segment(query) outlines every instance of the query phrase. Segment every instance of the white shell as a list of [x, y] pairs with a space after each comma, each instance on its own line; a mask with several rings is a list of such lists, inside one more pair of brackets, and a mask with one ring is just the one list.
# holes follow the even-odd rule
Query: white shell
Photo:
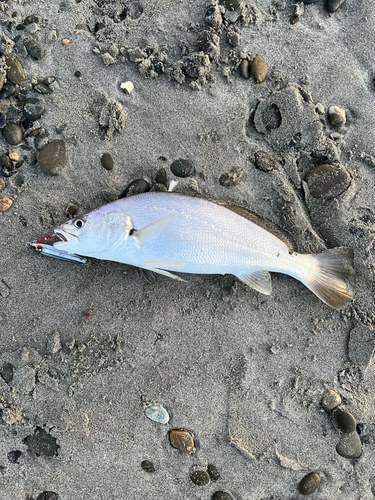
[[126, 81], [128, 82], [121, 83], [120, 88], [125, 91], [128, 95], [129, 94], [133, 91], [134, 87], [134, 84], [130, 81]]
[[151, 420], [161, 424], [167, 424], [169, 421], [169, 415], [165, 408], [159, 405], [153, 405], [148, 407], [147, 407], [145, 411], [146, 416]]

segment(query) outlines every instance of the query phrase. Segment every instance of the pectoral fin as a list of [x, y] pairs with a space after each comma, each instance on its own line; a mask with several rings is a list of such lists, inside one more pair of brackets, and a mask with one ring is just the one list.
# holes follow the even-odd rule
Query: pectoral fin
[[259, 270], [252, 273], [248, 273], [238, 274], [237, 277], [248, 285], [261, 293], [268, 295], [271, 293], [272, 289], [271, 277], [268, 271], [264, 270]]
[[135, 241], [138, 247], [142, 245], [151, 241], [157, 237], [167, 225], [176, 214], [172, 213], [152, 223], [137, 231], [131, 236]]
[[179, 281], [185, 282], [187, 281], [183, 279], [178, 276], [171, 273], [165, 270], [154, 267], [148, 266], [142, 266], [142, 268], [153, 272], [156, 273], [161, 274], [168, 277]]

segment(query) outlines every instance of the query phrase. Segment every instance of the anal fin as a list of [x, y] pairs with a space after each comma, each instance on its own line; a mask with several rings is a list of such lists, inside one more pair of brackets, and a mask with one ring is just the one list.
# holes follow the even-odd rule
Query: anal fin
[[261, 293], [268, 295], [271, 293], [272, 289], [271, 277], [269, 272], [265, 270], [259, 270], [252, 272], [245, 272], [242, 274], [238, 274], [236, 275], [238, 278], [249, 286]]

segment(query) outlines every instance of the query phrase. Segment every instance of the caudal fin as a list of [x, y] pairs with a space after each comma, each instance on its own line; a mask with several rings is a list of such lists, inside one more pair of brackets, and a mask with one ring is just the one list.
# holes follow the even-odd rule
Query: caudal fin
[[309, 289], [323, 301], [331, 307], [339, 309], [349, 301], [353, 295], [348, 281], [353, 274], [353, 253], [352, 249], [342, 247], [329, 250], [320, 254], [313, 255], [316, 263], [307, 279], [304, 282]]

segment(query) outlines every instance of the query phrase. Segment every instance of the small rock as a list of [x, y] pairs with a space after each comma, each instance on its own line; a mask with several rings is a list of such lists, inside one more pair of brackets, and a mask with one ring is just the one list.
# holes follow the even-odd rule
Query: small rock
[[155, 177], [155, 183], [160, 184], [161, 184], [167, 187], [168, 185], [166, 170], [164, 168], [160, 168], [162, 169], [159, 169]]
[[168, 191], [167, 187], [162, 184], [156, 183], [151, 189], [150, 191], [153, 192], [166, 192]]
[[230, 186], [235, 186], [239, 184], [242, 179], [244, 174], [243, 170], [237, 167], [234, 169], [229, 173], [225, 173], [221, 175], [219, 179], [219, 183], [223, 186], [229, 187]]
[[81, 72], [77, 70], [77, 71], [74, 72], [74, 76], [79, 79], [83, 78], [82, 77], [82, 73]]
[[320, 477], [317, 473], [313, 472], [311, 472], [302, 479], [299, 484], [299, 492], [305, 495], [310, 495], [314, 493], [316, 491], [320, 484]]
[[338, 10], [346, 1], [347, 0], [326, 0], [326, 5], [325, 3], [326, 10], [330, 13], [332, 13]]
[[334, 422], [339, 429], [341, 431], [345, 433], [353, 433], [356, 429], [356, 421], [354, 417], [351, 413], [346, 410], [342, 409], [336, 409], [333, 414], [333, 418]]
[[210, 482], [210, 477], [207, 471], [198, 470], [191, 472], [190, 478], [193, 483], [199, 486], [207, 486]]
[[247, 59], [243, 59], [240, 64], [239, 71], [240, 69], [240, 75], [245, 79], [249, 79], [250, 77], [250, 64], [248, 60]]
[[6, 114], [2, 111], [0, 109], [0, 128], [2, 128], [6, 123]]
[[150, 191], [150, 187], [151, 188], [149, 184], [146, 180], [142, 179], [138, 179], [130, 183], [120, 196], [119, 198], [123, 198], [143, 193]]
[[182, 430], [178, 430], [175, 429], [171, 430], [169, 435], [171, 446], [179, 450], [182, 455], [186, 455], [191, 454], [195, 452], [194, 444], [194, 440], [192, 436], [189, 432]]
[[74, 205], [69, 205], [66, 210], [67, 216], [69, 216], [73, 217], [77, 214], [78, 210], [78, 207]]
[[1, 376], [6, 383], [9, 384], [13, 379], [14, 366], [10, 363], [5, 363], [2, 368], [1, 372]]
[[228, 493], [220, 491], [216, 491], [212, 497], [212, 500], [232, 500], [232, 498]]
[[55, 139], [42, 148], [38, 158], [38, 163], [43, 172], [48, 175], [56, 176], [66, 164], [66, 150], [64, 141], [57, 139]]
[[236, 9], [237, 8], [239, 4], [239, 0], [225, 0], [225, 5], [227, 9], [232, 11]]
[[251, 64], [251, 74], [257, 83], [261, 83], [264, 82], [267, 76], [268, 72], [268, 67], [262, 56], [258, 55], [256, 55], [253, 60]]
[[307, 174], [306, 179], [310, 194], [313, 198], [320, 199], [330, 200], [337, 197], [347, 190], [351, 183], [351, 179], [347, 171], [343, 167], [324, 164], [312, 168]]
[[24, 45], [27, 51], [34, 59], [38, 60], [40, 59], [44, 56], [46, 52], [45, 48], [40, 42], [35, 39], [31, 37], [29, 37], [24, 40]]
[[43, 429], [39, 427], [36, 427], [34, 434], [26, 437], [24, 441], [28, 448], [38, 456], [42, 456], [47, 457], [57, 456], [59, 447], [56, 442], [56, 439]]
[[212, 481], [217, 481], [219, 478], [220, 480], [220, 474], [217, 469], [213, 464], [208, 464], [207, 471]]
[[26, 80], [26, 78], [24, 70], [20, 62], [14, 58], [12, 57], [7, 57], [5, 60], [6, 64], [9, 68], [7, 71], [7, 80], [16, 85], [20, 85], [21, 83], [22, 82]]
[[49, 77], [45, 77], [40, 83], [41, 83], [48, 86], [49, 85], [53, 83], [54, 81], [55, 83], [56, 78], [53, 76], [47, 76]]
[[107, 170], [109, 171], [113, 169], [113, 160], [110, 154], [108, 153], [104, 153], [101, 158], [101, 162], [103, 167]]
[[61, 43], [62, 43], [63, 46], [67, 46], [70, 42], [70, 40], [68, 39], [62, 39]]
[[3, 179], [0, 179], [0, 192], [3, 191], [6, 185]]
[[188, 177], [192, 177], [195, 173], [195, 167], [192, 161], [184, 159], [178, 159], [173, 162], [170, 167], [171, 171], [175, 176], [184, 178]]
[[298, 22], [299, 22], [300, 18], [300, 16], [294, 15], [290, 18], [290, 24], [294, 25], [295, 24]]
[[23, 114], [27, 120], [31, 121], [31, 122], [35, 121], [41, 117], [45, 110], [44, 102], [40, 99], [33, 98], [29, 98], [25, 100], [23, 108]]
[[282, 168], [281, 164], [277, 161], [275, 157], [267, 153], [261, 151], [257, 151], [254, 156], [255, 156], [255, 167], [266, 172], [268, 172], [276, 170], [281, 170]]
[[38, 495], [37, 500], [58, 500], [58, 496], [57, 493], [50, 491], [44, 491]]
[[6, 197], [0, 197], [0, 211], [5, 211], [9, 209], [12, 205], [12, 200]]
[[43, 83], [38, 83], [33, 86], [34, 90], [41, 94], [44, 94], [49, 95], [53, 93], [52, 89], [51, 89], [46, 85]]
[[10, 462], [15, 464], [18, 463], [18, 460], [22, 454], [21, 451], [17, 450], [16, 450], [8, 453], [7, 457]]
[[0, 100], [3, 99], [5, 99], [12, 95], [15, 91], [16, 89], [14, 85], [12, 83], [8, 82], [4, 84], [2, 89], [0, 92]]
[[33, 15], [29, 15], [24, 19], [23, 23], [25, 26], [31, 24], [35, 23], [38, 24], [39, 22], [39, 18], [37, 16]]
[[12, 145], [16, 145], [20, 144], [23, 138], [23, 133], [21, 127], [15, 123], [9, 122], [8, 122], [3, 129], [3, 135], [5, 139], [8, 143]]
[[372, 331], [368, 329], [361, 325], [357, 325], [350, 333], [349, 341], [348, 346], [348, 355], [351, 362], [356, 365], [361, 366], [368, 366], [372, 360], [375, 346], [374, 341], [374, 335]]
[[153, 463], [147, 460], [143, 460], [141, 464], [142, 469], [146, 471], [147, 473], [151, 473], [155, 472], [155, 469]]
[[131, 81], [127, 81], [120, 84], [120, 87], [125, 93], [130, 94], [134, 89], [134, 85]]
[[168, 413], [165, 408], [159, 405], [154, 405], [147, 407], [145, 411], [146, 416], [151, 420], [161, 424], [167, 424], [169, 421], [169, 417]]
[[230, 33], [227, 38], [227, 40], [229, 44], [231, 47], [235, 47], [239, 46], [241, 40], [241, 36], [238, 33], [234, 32], [235, 33]]
[[336, 450], [338, 454], [346, 458], [352, 459], [356, 459], [360, 457], [362, 453], [362, 444], [359, 437], [358, 433], [356, 431], [349, 434], [342, 434], [339, 442], [336, 447]]
[[8, 153], [8, 158], [9, 156], [10, 160], [18, 162], [20, 159], [20, 157], [18, 153], [14, 151], [11, 151], [11, 149]]
[[0, 164], [2, 169], [6, 171], [8, 171], [12, 170], [13, 167], [12, 162], [9, 156], [5, 154], [0, 156]]
[[335, 391], [331, 390], [326, 390], [323, 395], [321, 402], [323, 408], [326, 412], [330, 412], [341, 404], [341, 398]]
[[339, 107], [340, 106], [330, 106], [328, 110], [328, 118], [331, 124], [336, 127], [342, 127], [346, 122], [346, 116], [345, 111], [344, 109]]

